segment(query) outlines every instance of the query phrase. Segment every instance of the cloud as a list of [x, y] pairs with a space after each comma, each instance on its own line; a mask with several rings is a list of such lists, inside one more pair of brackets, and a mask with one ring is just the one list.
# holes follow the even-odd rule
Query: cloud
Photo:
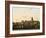
[[38, 8], [26, 8], [28, 7], [24, 8], [25, 7], [18, 8], [20, 7], [16, 8], [17, 7], [13, 8], [13, 20], [14, 22], [24, 20], [30, 20], [32, 16], [34, 19], [35, 20], [39, 20], [40, 16], [40, 9]]

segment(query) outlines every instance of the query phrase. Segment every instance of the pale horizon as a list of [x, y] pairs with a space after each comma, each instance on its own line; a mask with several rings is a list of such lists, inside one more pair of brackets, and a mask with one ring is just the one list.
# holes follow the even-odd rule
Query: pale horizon
[[36, 20], [40, 21], [40, 9], [39, 8], [35, 8], [27, 7], [13, 7], [13, 12], [12, 10], [13, 14], [13, 22], [21, 22], [23, 19], [24, 21], [27, 20], [28, 21], [29, 19], [30, 21], [32, 16], [34, 20]]

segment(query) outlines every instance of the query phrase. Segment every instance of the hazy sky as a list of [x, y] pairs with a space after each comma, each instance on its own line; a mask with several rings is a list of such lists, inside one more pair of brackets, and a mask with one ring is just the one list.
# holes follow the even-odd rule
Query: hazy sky
[[13, 12], [12, 10], [13, 14], [13, 22], [21, 22], [21, 20], [31, 20], [31, 18], [32, 16], [34, 20], [40, 20], [40, 9], [39, 8], [35, 8], [27, 7], [13, 7]]

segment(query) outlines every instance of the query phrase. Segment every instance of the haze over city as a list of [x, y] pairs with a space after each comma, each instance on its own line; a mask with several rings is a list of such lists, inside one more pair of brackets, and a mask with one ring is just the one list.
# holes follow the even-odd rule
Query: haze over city
[[26, 21], [31, 20], [31, 18], [32, 16], [34, 20], [36, 20], [40, 21], [40, 9], [39, 8], [35, 8], [25, 7], [13, 7], [13, 12], [12, 10], [13, 14], [13, 22], [21, 22], [21, 20], [25, 20], [23, 21], [28, 20]]

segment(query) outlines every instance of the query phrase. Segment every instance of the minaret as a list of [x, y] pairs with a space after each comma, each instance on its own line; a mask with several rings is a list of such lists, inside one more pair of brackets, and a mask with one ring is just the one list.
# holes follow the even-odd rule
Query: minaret
[[32, 23], [33, 21], [33, 16], [31, 19]]

